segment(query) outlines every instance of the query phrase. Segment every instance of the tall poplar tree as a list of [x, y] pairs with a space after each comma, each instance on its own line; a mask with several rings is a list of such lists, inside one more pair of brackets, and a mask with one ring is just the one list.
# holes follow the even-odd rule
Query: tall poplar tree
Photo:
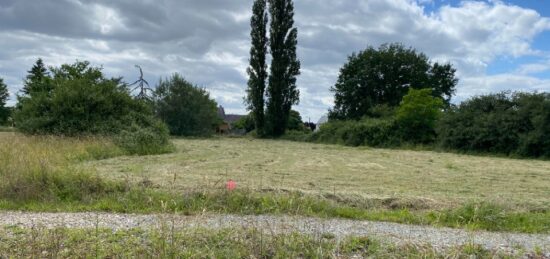
[[255, 0], [253, 7], [253, 14], [251, 20], [251, 32], [252, 46], [250, 52], [250, 65], [247, 70], [249, 77], [246, 101], [248, 108], [252, 114], [257, 132], [260, 136], [264, 135], [265, 120], [264, 111], [265, 102], [264, 99], [267, 77], [268, 76], [266, 59], [268, 42], [267, 33], [268, 16], [267, 9], [267, 0]]
[[296, 49], [298, 32], [294, 25], [294, 8], [292, 0], [269, 0], [269, 12], [271, 17], [270, 32], [270, 45], [272, 60], [267, 91], [266, 130], [267, 134], [274, 136], [279, 136], [285, 133], [291, 108], [293, 104], [298, 104], [299, 100], [299, 92], [296, 85], [296, 78], [300, 73], [300, 63], [297, 57]]

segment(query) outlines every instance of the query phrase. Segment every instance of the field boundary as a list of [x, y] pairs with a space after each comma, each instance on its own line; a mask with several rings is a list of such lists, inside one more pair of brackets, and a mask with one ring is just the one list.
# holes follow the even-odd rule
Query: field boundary
[[175, 214], [122, 214], [100, 213], [36, 213], [14, 212], [0, 212], [0, 226], [10, 227], [34, 228], [39, 227], [49, 229], [61, 228], [82, 229], [91, 229], [96, 228], [116, 230], [173, 228], [180, 230], [184, 229], [201, 228], [216, 230], [232, 228], [237, 229], [258, 229], [264, 231], [268, 234], [278, 234], [297, 233], [318, 236], [332, 236], [338, 239], [356, 236], [372, 236], [384, 239], [397, 244], [412, 243], [429, 244], [437, 248], [446, 248], [456, 246], [472, 244], [481, 245], [484, 249], [511, 251], [523, 250], [532, 251], [537, 250], [550, 253], [550, 235], [536, 234], [502, 233], [456, 229], [409, 225], [385, 222], [359, 221], [339, 219], [323, 219], [293, 216], [279, 216], [265, 215], [251, 216], [229, 215], [215, 215], [207, 214], [196, 216], [186, 216]]

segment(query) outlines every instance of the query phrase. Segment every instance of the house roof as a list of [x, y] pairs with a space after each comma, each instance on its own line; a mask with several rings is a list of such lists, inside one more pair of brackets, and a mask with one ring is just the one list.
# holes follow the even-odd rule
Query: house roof
[[218, 108], [218, 116], [225, 122], [230, 124], [234, 123], [245, 116], [246, 115], [227, 114], [225, 114], [225, 110], [224, 110], [223, 106], [220, 105]]

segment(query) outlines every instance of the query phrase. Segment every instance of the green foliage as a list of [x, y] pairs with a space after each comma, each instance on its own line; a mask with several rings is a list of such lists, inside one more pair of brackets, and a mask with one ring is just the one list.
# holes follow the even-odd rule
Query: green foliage
[[[283, 135], [289, 126], [292, 105], [299, 103], [299, 92], [296, 85], [296, 78], [300, 73], [300, 62], [297, 58], [297, 43], [298, 31], [294, 26], [294, 6], [292, 0], [255, 0], [253, 7], [253, 14], [251, 20], [251, 32], [252, 46], [250, 52], [250, 65], [247, 70], [249, 77], [247, 92], [245, 99], [254, 121], [257, 136], [271, 136], [275, 137]], [[272, 58], [269, 76], [267, 70], [267, 62], [268, 44]], [[271, 18], [269, 39], [267, 38], [268, 12]], [[268, 79], [268, 84], [266, 90], [266, 79]]]
[[308, 142], [312, 140], [312, 138], [313, 134], [309, 130], [305, 130], [301, 129], [303, 130], [288, 130], [284, 135], [280, 137], [280, 139], [285, 140], [303, 142]]
[[[304, 125], [301, 116], [299, 112], [294, 110], [290, 110], [289, 120], [287, 124], [287, 129], [290, 131], [299, 131], [303, 133], [307, 130]], [[246, 130], [247, 133], [252, 131], [256, 129], [252, 114], [248, 114], [250, 115], [245, 116], [235, 123], [233, 125], [234, 128]], [[257, 131], [256, 134], [260, 134]]]
[[516, 93], [512, 94], [500, 93], [474, 97], [447, 112], [438, 125], [438, 139], [443, 147], [462, 151], [473, 152], [493, 153], [509, 155], [517, 155], [529, 157], [550, 157], [550, 93]]
[[253, 118], [252, 114], [251, 114], [244, 116], [237, 121], [232, 125], [234, 127], [233, 128], [245, 130], [246, 133], [248, 133], [254, 130], [255, 130], [255, 121]]
[[398, 125], [394, 119], [375, 119], [367, 117], [359, 121], [331, 121], [322, 125], [319, 131], [314, 133], [311, 138], [311, 141], [323, 143], [340, 144], [351, 146], [357, 146], [366, 145], [376, 147], [392, 147], [400, 144], [399, 131]]
[[132, 98], [125, 87], [120, 85], [120, 79], [106, 79], [103, 75], [100, 68], [90, 66], [89, 62], [77, 62], [71, 65], [65, 64], [58, 68], [51, 68], [52, 77], [47, 76], [41, 80], [51, 82], [51, 89], [45, 90], [32, 90], [29, 95], [19, 96], [19, 102], [14, 117], [17, 126], [23, 133], [38, 134], [51, 134], [72, 136], [97, 134], [108, 135], [116, 134], [130, 125], [135, 124], [146, 126], [142, 122], [148, 120], [152, 117], [152, 113], [145, 104]]
[[426, 88], [432, 89], [433, 96], [442, 98], [448, 104], [458, 82], [454, 75], [455, 69], [449, 64], [431, 64], [427, 56], [411, 48], [407, 49], [401, 44], [386, 44], [377, 49], [370, 47], [356, 54], [352, 54], [348, 59], [348, 63], [341, 68], [337, 83], [330, 90], [335, 93], [335, 106], [330, 112], [329, 116], [333, 119], [358, 119], [369, 115], [369, 110], [376, 105], [387, 105], [394, 108], [399, 105], [402, 99], [407, 93], [409, 88], [417, 89]]
[[29, 96], [36, 92], [48, 92], [52, 90], [53, 86], [47, 69], [44, 64], [42, 59], [39, 58], [28, 73], [26, 77], [22, 91], [23, 95]]
[[254, 128], [258, 129], [257, 134], [261, 136], [264, 135], [265, 119], [264, 111], [265, 107], [264, 95], [265, 96], [266, 81], [268, 76], [266, 59], [268, 42], [267, 33], [268, 15], [266, 10], [267, 6], [266, 0], [255, 0], [253, 7], [253, 15], [251, 19], [251, 34], [252, 44], [250, 52], [250, 65], [247, 71], [249, 78], [247, 91], [247, 95], [245, 100], [251, 113], [255, 125]]
[[6, 105], [9, 95], [8, 89], [6, 84], [4, 83], [3, 78], [0, 78], [0, 125], [4, 125], [7, 121], [10, 116], [10, 110]]
[[408, 93], [404, 98], [396, 113], [396, 119], [401, 131], [402, 137], [409, 142], [416, 143], [430, 143], [434, 141], [436, 136], [435, 130], [436, 122], [441, 116], [444, 105], [442, 100], [438, 97], [432, 97], [432, 89], [422, 89], [418, 90], [410, 88]]
[[305, 129], [304, 126], [301, 116], [299, 112], [294, 110], [291, 110], [289, 116], [287, 125], [287, 129], [290, 130], [298, 130], [298, 131], [302, 130], [303, 131]]
[[217, 113], [217, 105], [215, 101], [211, 99], [209, 94], [206, 90], [193, 85], [178, 74], [175, 74], [170, 78], [160, 81], [155, 92], [155, 105], [157, 114], [168, 126], [171, 134], [181, 136], [207, 136], [213, 134], [216, 126], [220, 123], [220, 119]]
[[392, 107], [386, 104], [382, 104], [380, 105], [376, 105], [372, 107], [368, 110], [366, 116], [364, 117], [379, 118], [393, 118], [395, 115], [396, 111], [398, 107]]
[[280, 136], [284, 134], [287, 128], [292, 105], [299, 103], [299, 91], [296, 85], [297, 77], [300, 73], [300, 62], [297, 57], [297, 44], [298, 30], [294, 26], [294, 6], [292, 0], [269, 0], [269, 12], [271, 16], [271, 23], [269, 44], [272, 57], [267, 93], [266, 126], [266, 133], [271, 136]]
[[160, 122], [155, 122], [155, 124], [150, 127], [140, 127], [136, 125], [133, 125], [127, 129], [122, 130], [115, 138], [115, 143], [129, 154], [136, 155], [147, 155], [168, 153], [172, 152], [174, 148], [169, 139], [169, 131], [166, 126], [166, 125]]

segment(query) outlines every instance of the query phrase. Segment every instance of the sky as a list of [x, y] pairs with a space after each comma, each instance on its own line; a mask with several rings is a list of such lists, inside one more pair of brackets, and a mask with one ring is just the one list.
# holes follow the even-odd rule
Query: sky
[[[86, 59], [96, 66], [102, 66], [106, 75], [114, 77], [123, 76], [128, 83], [134, 81], [140, 76], [134, 65], [140, 65], [152, 87], [160, 80], [177, 72], [193, 83], [208, 90], [213, 98], [229, 113], [242, 114], [246, 112], [243, 98], [245, 94], [250, 43], [249, 35], [252, 0], [0, 0], [0, 76], [9, 87], [11, 98], [8, 104], [13, 105], [27, 72], [39, 57], [48, 65], [54, 66]], [[453, 102], [457, 103], [475, 95], [504, 91], [550, 91], [550, 6], [546, 0], [480, 1], [436, 0], [295, 0], [295, 20], [299, 33], [298, 56], [302, 63], [298, 84], [301, 93], [299, 105], [295, 107], [305, 120], [317, 121], [333, 104], [333, 94], [329, 91], [337, 79], [339, 70], [352, 53], [385, 43], [399, 42], [425, 53], [435, 62], [450, 62], [457, 70], [456, 76], [460, 79]]]

